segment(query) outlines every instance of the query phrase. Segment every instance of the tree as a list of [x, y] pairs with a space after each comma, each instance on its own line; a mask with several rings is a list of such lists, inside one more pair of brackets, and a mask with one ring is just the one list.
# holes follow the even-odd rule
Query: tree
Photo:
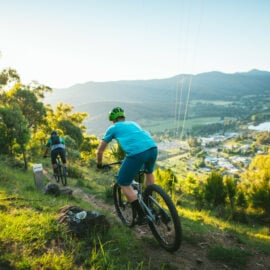
[[226, 191], [226, 194], [228, 198], [230, 205], [231, 210], [233, 211], [234, 209], [236, 197], [237, 189], [237, 183], [235, 179], [231, 176], [227, 175], [226, 174], [223, 178], [224, 183]]
[[262, 210], [266, 215], [270, 217], [270, 155], [258, 155], [253, 159], [248, 168], [248, 170], [241, 175], [242, 181], [246, 188], [247, 193], [250, 202], [254, 208], [258, 210]]
[[0, 107], [0, 153], [7, 154], [19, 153], [23, 154], [25, 163], [25, 168], [27, 168], [27, 164], [25, 154], [26, 145], [30, 139], [30, 135], [29, 130], [26, 125], [27, 122], [20, 109], [17, 105], [13, 105], [9, 107]]
[[168, 169], [162, 170], [159, 168], [158, 168], [155, 173], [156, 182], [167, 192], [173, 197], [174, 190], [176, 183], [177, 185], [178, 180], [177, 178], [171, 169]]
[[23, 86], [19, 84], [12, 89], [8, 92], [9, 100], [9, 102], [16, 104], [20, 107], [21, 110], [27, 121], [27, 127], [30, 128], [36, 129], [39, 124], [43, 122], [44, 122], [46, 114], [46, 110], [43, 103], [38, 101], [38, 99], [34, 93], [26, 88], [23, 88]]
[[86, 130], [86, 128], [83, 123], [84, 120], [89, 116], [88, 113], [77, 112], [73, 112], [74, 107], [71, 105], [60, 102], [61, 103], [58, 103], [54, 111], [51, 107], [52, 106], [47, 106], [47, 118], [49, 125], [50, 130], [53, 129], [57, 129], [58, 127], [58, 123], [64, 120], [67, 120], [76, 126], [80, 128], [82, 132]]
[[83, 137], [82, 130], [71, 122], [72, 121], [66, 120], [60, 120], [58, 123], [58, 128], [62, 130], [64, 134], [68, 134], [69, 136], [75, 140], [78, 149], [83, 141]]
[[99, 140], [95, 135], [91, 135], [83, 134], [83, 141], [80, 147], [81, 155], [82, 159], [85, 160], [89, 159], [91, 157], [95, 158], [96, 152], [98, 146], [100, 141]]
[[26, 89], [33, 92], [38, 99], [44, 99], [45, 95], [45, 93], [49, 93], [53, 91], [51, 87], [44, 85], [40, 84], [36, 81], [32, 81], [29, 85], [26, 86]]
[[217, 172], [212, 172], [208, 177], [206, 180], [206, 183], [204, 189], [204, 197], [207, 202], [212, 206], [215, 207], [225, 205], [225, 201], [226, 195], [225, 188], [223, 182], [223, 178], [221, 174]]
[[8, 85], [8, 84], [13, 82], [16, 83], [20, 82], [20, 77], [17, 72], [16, 70], [10, 68], [6, 68], [8, 69], [4, 69], [1, 73], [0, 71], [0, 89], [4, 86]]
[[46, 119], [49, 124], [45, 127], [45, 133], [49, 133], [53, 130], [59, 130], [65, 135], [69, 135], [76, 143], [76, 148], [79, 148], [83, 141], [83, 132], [86, 128], [83, 124], [83, 122], [88, 115], [87, 113], [82, 113], [78, 112], [74, 113], [72, 111], [74, 106], [66, 104], [60, 103], [56, 105], [55, 112], [50, 106], [46, 106], [46, 115], [47, 115]]

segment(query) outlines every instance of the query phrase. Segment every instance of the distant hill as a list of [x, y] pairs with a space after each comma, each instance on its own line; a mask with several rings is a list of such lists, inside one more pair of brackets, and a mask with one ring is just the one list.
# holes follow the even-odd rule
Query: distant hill
[[110, 124], [107, 121], [107, 116], [110, 109], [117, 105], [123, 106], [129, 118], [135, 120], [148, 118], [173, 117], [178, 103], [185, 105], [187, 101], [198, 100], [203, 100], [210, 101], [214, 100], [237, 101], [243, 96], [252, 95], [270, 95], [270, 72], [257, 70], [252, 70], [247, 72], [229, 74], [214, 71], [196, 75], [184, 74], [178, 75], [170, 78], [149, 80], [116, 81], [104, 82], [89, 82], [82, 84], [77, 84], [65, 89], [54, 89], [53, 93], [46, 96], [45, 102], [54, 105], [61, 101], [73, 105], [76, 111], [87, 112], [91, 115], [86, 124], [90, 133], [99, 134]]

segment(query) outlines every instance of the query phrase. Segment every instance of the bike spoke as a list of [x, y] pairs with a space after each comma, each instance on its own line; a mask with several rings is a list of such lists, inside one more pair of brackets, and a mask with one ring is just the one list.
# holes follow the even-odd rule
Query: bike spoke
[[121, 220], [126, 226], [131, 227], [133, 224], [133, 211], [131, 205], [127, 200], [120, 187], [116, 184], [115, 183], [114, 190], [114, 200], [115, 206], [117, 213]]
[[178, 249], [180, 245], [181, 241], [181, 227], [180, 220], [178, 216], [177, 212], [170, 198], [163, 189], [156, 185], [152, 185], [147, 188], [147, 196], [146, 203], [153, 214], [155, 218], [154, 221], [150, 222], [149, 225], [152, 232], [155, 237], [161, 245], [164, 248], [169, 251], [174, 251]]

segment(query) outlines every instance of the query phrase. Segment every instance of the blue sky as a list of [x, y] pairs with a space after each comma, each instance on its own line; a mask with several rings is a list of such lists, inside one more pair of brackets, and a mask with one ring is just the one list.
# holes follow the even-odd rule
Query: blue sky
[[68, 87], [74, 84], [90, 81], [104, 81], [166, 78], [182, 73], [195, 74], [214, 70], [229, 73], [249, 71], [253, 68], [270, 71], [270, 37], [269, 33], [270, 25], [270, 1], [266, 0], [127, 0], [14, 0], [6, 1], [0, 0], [0, 70], [9, 67], [16, 69], [20, 75], [23, 83], [28, 83], [32, 80], [36, 80], [40, 83], [53, 87]]

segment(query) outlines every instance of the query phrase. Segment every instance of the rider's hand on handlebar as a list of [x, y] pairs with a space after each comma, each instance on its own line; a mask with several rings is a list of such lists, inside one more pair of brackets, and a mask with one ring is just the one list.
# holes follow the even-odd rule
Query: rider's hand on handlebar
[[111, 168], [111, 166], [107, 164], [97, 164], [97, 169], [108, 170], [112, 169]]
[[106, 170], [110, 170], [112, 167], [112, 166], [108, 164], [104, 164], [102, 167], [102, 169]]

